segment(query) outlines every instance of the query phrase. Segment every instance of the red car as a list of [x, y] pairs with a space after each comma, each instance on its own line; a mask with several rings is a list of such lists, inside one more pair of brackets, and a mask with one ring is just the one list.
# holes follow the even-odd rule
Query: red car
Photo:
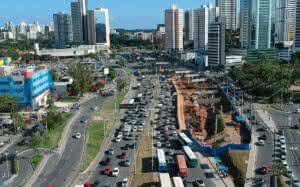
[[113, 170], [109, 167], [107, 167], [106, 169], [105, 167], [104, 174], [106, 175], [110, 175], [112, 171]]
[[126, 152], [122, 152], [120, 156], [120, 159], [125, 159], [126, 155]]
[[264, 165], [260, 168], [260, 172], [263, 174], [267, 174], [268, 172], [268, 167]]

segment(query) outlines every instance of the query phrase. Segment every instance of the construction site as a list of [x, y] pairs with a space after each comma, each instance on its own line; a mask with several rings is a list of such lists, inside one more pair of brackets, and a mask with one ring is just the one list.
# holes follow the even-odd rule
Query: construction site
[[180, 130], [183, 131], [188, 130], [192, 135], [194, 139], [201, 143], [209, 144], [214, 147], [219, 147], [225, 144], [241, 144], [240, 129], [240, 125], [233, 120], [232, 107], [223, 92], [219, 89], [217, 84], [212, 80], [198, 74], [192, 74], [188, 71], [179, 71], [170, 79], [175, 87], [177, 95], [177, 116]]

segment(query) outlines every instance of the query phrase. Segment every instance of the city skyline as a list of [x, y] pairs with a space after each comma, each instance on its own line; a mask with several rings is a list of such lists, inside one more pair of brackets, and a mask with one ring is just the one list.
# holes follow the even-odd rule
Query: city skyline
[[[203, 4], [212, 4], [215, 0], [204, 0], [200, 1], [190, 0], [166, 0], [162, 1], [158, 0], [146, 1], [132, 0], [122, 4], [122, 6], [116, 6], [121, 3], [117, 0], [103, 1], [89, 0], [89, 8], [92, 9], [98, 7], [108, 8], [111, 16], [111, 25], [115, 28], [138, 29], [154, 29], [158, 23], [163, 23], [164, 19], [163, 10], [169, 8], [171, 4], [175, 4], [179, 7], [185, 10], [191, 9], [195, 7], [199, 7]], [[52, 20], [52, 15], [58, 12], [71, 13], [70, 6], [71, 0], [63, 0], [65, 1], [57, 0], [44, 0], [40, 2], [36, 1], [33, 4], [32, 0], [24, 0], [22, 1], [12, 0], [2, 4], [2, 14], [0, 17], [0, 25], [3, 25], [5, 22], [10, 21], [16, 24], [23, 22], [30, 23], [37, 21], [41, 24], [49, 24]], [[15, 11], [11, 11], [12, 5]], [[146, 22], [142, 21], [144, 20], [149, 20]]]

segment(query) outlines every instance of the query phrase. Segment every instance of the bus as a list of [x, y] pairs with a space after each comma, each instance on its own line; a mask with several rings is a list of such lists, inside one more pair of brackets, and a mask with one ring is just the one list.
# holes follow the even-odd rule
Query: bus
[[159, 175], [160, 183], [160, 187], [172, 187], [171, 179], [169, 173], [160, 173]]
[[158, 168], [159, 172], [164, 172], [168, 171], [167, 165], [165, 157], [165, 153], [163, 149], [157, 149], [157, 154], [159, 167]]
[[198, 163], [198, 159], [194, 153], [191, 149], [191, 148], [187, 146], [183, 146], [183, 148], [184, 152], [187, 157], [187, 161], [190, 167], [196, 167]]
[[179, 171], [179, 175], [183, 177], [187, 177], [188, 175], [188, 170], [187, 165], [185, 160], [184, 155], [177, 155], [176, 157]]
[[192, 146], [192, 141], [190, 139], [190, 137], [189, 139], [185, 133], [179, 133], [179, 140], [183, 146]]
[[173, 177], [173, 181], [174, 187], [184, 187], [183, 181], [181, 177]]

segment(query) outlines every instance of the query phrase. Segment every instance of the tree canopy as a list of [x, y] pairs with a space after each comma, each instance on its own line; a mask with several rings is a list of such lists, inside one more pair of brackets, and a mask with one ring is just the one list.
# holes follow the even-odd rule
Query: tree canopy
[[81, 96], [90, 89], [91, 84], [93, 79], [92, 77], [92, 73], [88, 66], [85, 65], [80, 63], [74, 63], [76, 64], [72, 64], [69, 68], [69, 74], [74, 80], [73, 79], [72, 89], [75, 94], [75, 95], [80, 94]]
[[[238, 67], [233, 68], [230, 72], [230, 76], [238, 82], [244, 89], [249, 91], [258, 96], [269, 96], [273, 95], [277, 92], [287, 92], [287, 91], [291, 84], [293, 84], [295, 76], [295, 71], [292, 65], [286, 64], [281, 64], [271, 61], [261, 60], [256, 63], [245, 63], [242, 67], [238, 68]], [[276, 95], [279, 96], [279, 93]]]

